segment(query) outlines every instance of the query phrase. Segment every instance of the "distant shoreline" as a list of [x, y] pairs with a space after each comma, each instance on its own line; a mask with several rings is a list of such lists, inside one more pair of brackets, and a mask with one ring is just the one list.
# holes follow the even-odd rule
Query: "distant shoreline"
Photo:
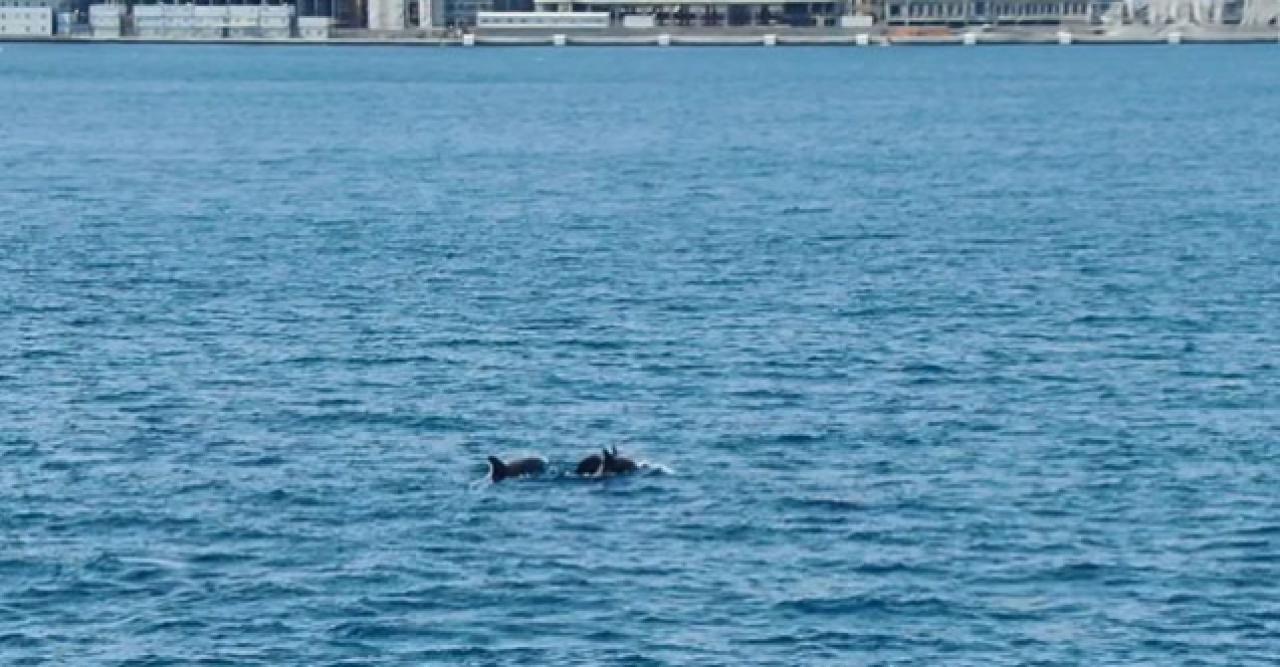
[[168, 38], [55, 36], [46, 37], [0, 36], [0, 43], [188, 45], [331, 46], [499, 47], [504, 46], [643, 46], [656, 47], [679, 46], [827, 46], [850, 47], [919, 46], [1049, 45], [1064, 46], [1118, 45], [1241, 44], [1280, 44], [1280, 32], [1243, 32], [1183, 33], [1172, 31], [1162, 33], [1110, 35], [1054, 30], [1010, 33], [957, 32], [953, 34], [898, 36], [880, 33], [803, 35], [780, 32], [753, 35], [704, 33], [649, 33], [638, 35], [563, 33], [544, 32], [515, 35], [484, 33], [474, 35], [474, 44], [459, 37], [344, 37], [312, 40], [295, 38], [281, 39], [250, 38], [172, 39]]

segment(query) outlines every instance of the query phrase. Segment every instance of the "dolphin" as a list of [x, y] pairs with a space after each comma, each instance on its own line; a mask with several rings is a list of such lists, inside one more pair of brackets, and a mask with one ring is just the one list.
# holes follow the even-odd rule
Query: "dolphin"
[[537, 475], [546, 471], [547, 461], [540, 457], [532, 457], [513, 460], [505, 463], [496, 457], [490, 455], [487, 459], [490, 467], [489, 479], [494, 483], [500, 482], [504, 479], [528, 475]]
[[595, 476], [603, 474], [604, 457], [597, 454], [593, 454], [582, 459], [577, 466], [575, 471], [578, 476]]
[[618, 455], [617, 446], [613, 445], [612, 451], [606, 450], [602, 450], [604, 455], [603, 466], [603, 474], [608, 475], [619, 475], [635, 473], [638, 469], [638, 465], [634, 460]]

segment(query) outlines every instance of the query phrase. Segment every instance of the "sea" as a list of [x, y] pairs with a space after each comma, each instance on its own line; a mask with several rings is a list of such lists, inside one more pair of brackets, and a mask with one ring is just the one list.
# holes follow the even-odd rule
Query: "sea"
[[[919, 48], [502, 48], [5, 44], [0, 52], [0, 663], [7, 665], [1276, 665], [1280, 659], [1280, 51], [1275, 45]], [[636, 475], [588, 480], [571, 474], [579, 459], [611, 446], [644, 464]], [[548, 474], [487, 484], [488, 457], [545, 456]]]

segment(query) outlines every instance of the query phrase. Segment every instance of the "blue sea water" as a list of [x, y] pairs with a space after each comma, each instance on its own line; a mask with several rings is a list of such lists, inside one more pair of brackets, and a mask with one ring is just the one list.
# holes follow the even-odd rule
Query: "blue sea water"
[[[296, 665], [1268, 665], [1280, 661], [1280, 136], [1280, 49], [1273, 46], [917, 49], [455, 49], [6, 45], [0, 53], [0, 661], [5, 664]], [[486, 455], [544, 454], [560, 469], [610, 444], [670, 471], [602, 481], [551, 477], [480, 486]]]

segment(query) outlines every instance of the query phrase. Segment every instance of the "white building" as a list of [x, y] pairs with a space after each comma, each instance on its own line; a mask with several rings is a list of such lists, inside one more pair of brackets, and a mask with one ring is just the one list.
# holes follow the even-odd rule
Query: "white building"
[[89, 7], [90, 26], [91, 34], [95, 37], [119, 38], [122, 33], [123, 18], [126, 10], [125, 4], [94, 4]]
[[534, 0], [536, 13], [555, 13], [576, 14], [585, 16], [601, 13], [609, 15], [609, 24], [632, 28], [694, 27], [699, 28], [766, 26], [817, 27], [839, 27], [841, 17], [853, 14], [851, 8], [855, 0], [831, 0], [815, 2], [796, 3], [773, 0], [718, 0], [708, 3], [673, 3], [668, 0]]
[[245, 38], [282, 39], [292, 37], [293, 5], [134, 5], [133, 10], [134, 33], [139, 37], [154, 39], [198, 39]]
[[406, 9], [405, 0], [368, 0], [367, 9], [368, 13], [367, 20], [368, 29], [372, 31], [403, 31], [406, 26]]
[[935, 26], [985, 24], [1056, 25], [1065, 22], [1086, 23], [1091, 17], [1090, 0], [884, 0], [884, 18], [886, 23], [895, 26]]
[[54, 27], [53, 16], [53, 9], [45, 4], [44, 0], [0, 0], [0, 36], [11, 37], [47, 37], [52, 35]]
[[326, 40], [329, 38], [333, 23], [333, 19], [326, 17], [314, 17], [305, 16], [297, 18], [298, 33], [298, 37], [305, 40]]
[[570, 12], [548, 11], [514, 12], [500, 12], [478, 11], [476, 17], [476, 29], [576, 29], [609, 28], [611, 15], [607, 12]]

